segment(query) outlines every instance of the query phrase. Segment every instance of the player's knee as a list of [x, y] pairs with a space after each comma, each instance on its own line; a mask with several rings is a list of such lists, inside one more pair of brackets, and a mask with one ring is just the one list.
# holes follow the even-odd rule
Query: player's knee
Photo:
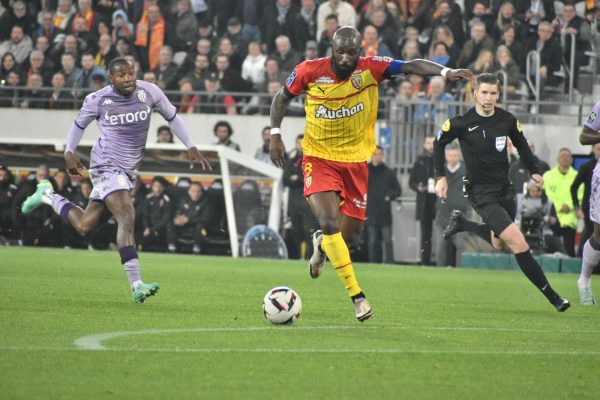
[[511, 238], [507, 241], [507, 244], [512, 251], [516, 254], [524, 252], [528, 250], [529, 250], [529, 246], [526, 241], [524, 237], [521, 235]]
[[94, 227], [91, 223], [87, 223], [83, 222], [85, 223], [80, 223], [75, 226], [74, 227], [79, 234], [85, 237], [89, 235], [93, 232]]
[[321, 229], [324, 234], [329, 235], [337, 233], [339, 230], [337, 221], [335, 218], [325, 217], [320, 217], [319, 222]]

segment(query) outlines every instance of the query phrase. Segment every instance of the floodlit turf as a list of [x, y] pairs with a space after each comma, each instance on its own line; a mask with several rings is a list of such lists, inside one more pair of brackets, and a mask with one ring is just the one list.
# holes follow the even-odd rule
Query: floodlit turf
[[[160, 282], [160, 293], [143, 304], [133, 304], [117, 253], [25, 248], [0, 248], [0, 399], [135, 399], [263, 399], [267, 398], [304, 399], [572, 399], [599, 398], [600, 384], [597, 377], [600, 364], [600, 307], [582, 307], [577, 302], [576, 275], [550, 275], [551, 284], [574, 303], [567, 313], [557, 313], [519, 272], [357, 265], [358, 278], [375, 310], [375, 317], [361, 325], [355, 320], [353, 307], [330, 265], [318, 281], [309, 278], [305, 262], [141, 254], [144, 280]], [[283, 327], [271, 327], [261, 314], [261, 301], [268, 289], [278, 285], [292, 286], [302, 297], [303, 313], [296, 325]], [[595, 291], [600, 293], [597, 277]]]

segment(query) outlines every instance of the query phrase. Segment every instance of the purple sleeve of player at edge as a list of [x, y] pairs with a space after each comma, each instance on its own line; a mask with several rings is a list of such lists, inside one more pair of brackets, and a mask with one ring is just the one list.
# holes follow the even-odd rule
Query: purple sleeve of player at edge
[[189, 149], [195, 146], [192, 141], [182, 120], [177, 114], [170, 123], [173, 132], [185, 146]]
[[585, 126], [594, 131], [600, 131], [600, 102], [597, 102], [593, 107], [591, 113], [587, 119], [585, 123]]
[[85, 129], [91, 122], [97, 118], [98, 114], [98, 101], [99, 97], [94, 93], [87, 95], [79, 113], [75, 119], [68, 133], [65, 152], [74, 152], [82, 137]]

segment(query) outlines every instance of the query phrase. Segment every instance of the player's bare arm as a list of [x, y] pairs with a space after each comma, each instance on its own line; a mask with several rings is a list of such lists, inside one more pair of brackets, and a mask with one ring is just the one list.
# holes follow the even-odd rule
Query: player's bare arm
[[285, 147], [280, 133], [273, 133], [273, 128], [279, 128], [286, 113], [289, 104], [293, 97], [290, 97], [282, 87], [275, 95], [272, 102], [270, 112], [270, 124], [272, 131], [269, 148], [271, 160], [275, 166], [283, 168], [285, 164]]
[[467, 69], [452, 69], [446, 68], [439, 64], [423, 59], [415, 59], [404, 63], [402, 67], [402, 74], [414, 74], [427, 76], [430, 75], [441, 75], [450, 80], [461, 80], [459, 79], [469, 80], [473, 79], [473, 73]]
[[580, 135], [579, 140], [582, 145], [593, 145], [599, 143], [600, 143], [600, 133], [596, 131], [595, 131], [587, 126], [584, 126], [582, 130]]

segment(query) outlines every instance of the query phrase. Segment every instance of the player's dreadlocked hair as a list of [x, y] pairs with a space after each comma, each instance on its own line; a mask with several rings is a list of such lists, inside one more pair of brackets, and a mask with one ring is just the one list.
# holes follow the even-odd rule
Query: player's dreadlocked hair
[[131, 64], [131, 63], [127, 58], [123, 57], [118, 57], [111, 60], [108, 67], [109, 73], [112, 75], [114, 73], [114, 69], [118, 66], [127, 64]]
[[500, 90], [500, 84], [498, 79], [496, 75], [492, 73], [483, 73], [476, 77], [473, 87], [474, 90], [478, 90], [480, 85], [483, 83], [495, 85], [497, 86], [498, 90]]

